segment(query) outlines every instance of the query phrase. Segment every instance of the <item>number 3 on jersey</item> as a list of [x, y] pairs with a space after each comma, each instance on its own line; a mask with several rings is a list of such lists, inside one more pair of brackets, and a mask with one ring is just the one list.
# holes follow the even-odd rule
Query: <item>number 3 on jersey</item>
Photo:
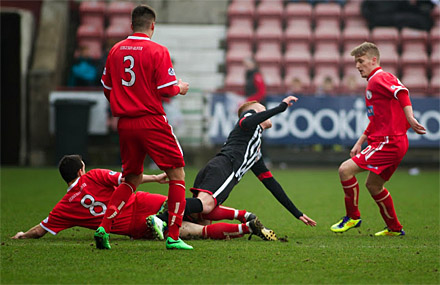
[[134, 66], [134, 59], [133, 57], [129, 55], [124, 57], [124, 64], [126, 61], [130, 61], [130, 65], [128, 68], [124, 68], [124, 72], [127, 73], [129, 73], [130, 77], [130, 81], [128, 81], [128, 82], [123, 79], [122, 80], [122, 85], [130, 87], [130, 86], [134, 85], [136, 78], [136, 76], [132, 69]]

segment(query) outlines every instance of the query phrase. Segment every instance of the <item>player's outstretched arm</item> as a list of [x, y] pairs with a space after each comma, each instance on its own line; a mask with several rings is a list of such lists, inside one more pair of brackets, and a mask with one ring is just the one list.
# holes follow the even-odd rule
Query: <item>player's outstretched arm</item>
[[26, 232], [19, 232], [10, 239], [23, 239], [32, 238], [36, 239], [41, 237], [45, 235], [48, 232], [38, 224]]
[[426, 130], [424, 126], [422, 125], [414, 118], [412, 106], [410, 105], [403, 107], [404, 112], [408, 122], [413, 130], [418, 134], [426, 134]]
[[156, 182], [161, 184], [165, 184], [168, 183], [168, 178], [166, 173], [160, 173], [162, 174], [154, 175], [147, 175], [145, 174], [143, 175], [141, 184], [145, 183]]

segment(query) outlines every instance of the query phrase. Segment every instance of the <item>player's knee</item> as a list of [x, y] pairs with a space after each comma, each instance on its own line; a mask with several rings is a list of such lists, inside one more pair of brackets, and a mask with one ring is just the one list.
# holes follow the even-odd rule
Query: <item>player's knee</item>
[[207, 198], [202, 200], [203, 209], [202, 213], [204, 214], [208, 214], [209, 213], [214, 209], [216, 205], [215, 204], [215, 200], [214, 200], [211, 195], [210, 199], [208, 196]]
[[345, 162], [341, 164], [338, 170], [339, 175], [341, 179], [342, 180], [346, 180], [346, 177], [349, 176], [350, 176], [349, 169], [347, 166], [347, 165]]
[[378, 185], [367, 180], [365, 184], [365, 185], [367, 189], [370, 193], [371, 195], [375, 195], [381, 192], [383, 188], [383, 186], [382, 185]]

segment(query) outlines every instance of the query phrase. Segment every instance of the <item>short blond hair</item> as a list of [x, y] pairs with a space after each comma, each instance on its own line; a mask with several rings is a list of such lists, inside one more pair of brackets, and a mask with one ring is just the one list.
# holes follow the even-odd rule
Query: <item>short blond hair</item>
[[378, 48], [374, 43], [366, 42], [365, 42], [360, 45], [356, 47], [351, 51], [350, 55], [356, 57], [360, 57], [366, 55], [370, 58], [375, 57], [377, 58], [377, 62], [379, 65], [380, 61], [380, 53]]
[[239, 107], [238, 112], [238, 117], [239, 117], [246, 111], [252, 108], [249, 107], [254, 104], [259, 104], [259, 102], [255, 100], [252, 101], [249, 101], [244, 103]]

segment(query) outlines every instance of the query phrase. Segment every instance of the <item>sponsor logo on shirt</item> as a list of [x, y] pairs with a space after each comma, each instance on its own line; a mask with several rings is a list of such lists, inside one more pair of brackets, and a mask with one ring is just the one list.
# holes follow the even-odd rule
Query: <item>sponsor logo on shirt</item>
[[374, 116], [373, 106], [367, 106], [367, 113], [368, 117], [373, 116]]
[[175, 76], [175, 72], [173, 68], [169, 68], [168, 70], [168, 74], [171, 76]]
[[367, 90], [366, 93], [366, 97], [369, 101], [372, 97], [372, 92], [369, 90]]

